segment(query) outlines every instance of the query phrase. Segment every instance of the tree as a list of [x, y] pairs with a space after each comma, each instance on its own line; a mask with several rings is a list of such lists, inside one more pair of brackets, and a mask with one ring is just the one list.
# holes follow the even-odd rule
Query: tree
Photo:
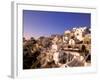
[[23, 36], [23, 42], [27, 41], [26, 40], [25, 36], [24, 38]]
[[32, 44], [35, 44], [37, 42], [34, 37], [31, 37], [30, 40]]

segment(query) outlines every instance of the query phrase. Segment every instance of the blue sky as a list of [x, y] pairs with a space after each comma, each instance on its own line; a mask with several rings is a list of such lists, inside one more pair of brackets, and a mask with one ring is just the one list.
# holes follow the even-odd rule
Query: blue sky
[[27, 38], [33, 37], [37, 38], [41, 36], [50, 36], [52, 34], [63, 34], [65, 30], [70, 29], [72, 29], [74, 27], [78, 27], [82, 26], [83, 27], [85, 26], [90, 27], [91, 25], [91, 14], [89, 13], [79, 13], [63, 12], [59, 12], [43, 11], [39, 11], [27, 10], [23, 10], [23, 21], [24, 33], [24, 37]]

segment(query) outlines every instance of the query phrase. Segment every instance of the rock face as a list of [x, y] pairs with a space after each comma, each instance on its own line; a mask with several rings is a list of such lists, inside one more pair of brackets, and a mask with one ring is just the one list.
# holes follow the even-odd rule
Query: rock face
[[23, 40], [23, 69], [29, 69], [46, 68], [52, 68], [69, 67], [79, 67], [83, 66], [83, 67], [87, 66], [91, 64], [91, 32], [89, 28], [85, 27], [81, 27], [77, 28], [73, 28], [72, 30], [65, 30], [64, 34], [62, 35], [56, 34], [55, 36], [54, 34], [49, 37], [42, 36], [36, 40], [33, 36], [30, 40], [26, 40], [24, 37]]

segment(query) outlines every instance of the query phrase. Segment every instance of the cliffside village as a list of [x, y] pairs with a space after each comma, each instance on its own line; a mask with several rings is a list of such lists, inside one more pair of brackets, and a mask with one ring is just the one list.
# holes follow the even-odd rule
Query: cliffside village
[[52, 68], [59, 68], [63, 67], [61, 68], [74, 67], [83, 67], [90, 66], [91, 64], [91, 29], [87, 27], [77, 27], [79, 28], [74, 28], [70, 30], [66, 30], [63, 34], [54, 34], [48, 37], [42, 36], [37, 39], [36, 39], [33, 37], [32, 37], [28, 40], [27, 41], [24, 37], [23, 40], [23, 69], [29, 69]]

